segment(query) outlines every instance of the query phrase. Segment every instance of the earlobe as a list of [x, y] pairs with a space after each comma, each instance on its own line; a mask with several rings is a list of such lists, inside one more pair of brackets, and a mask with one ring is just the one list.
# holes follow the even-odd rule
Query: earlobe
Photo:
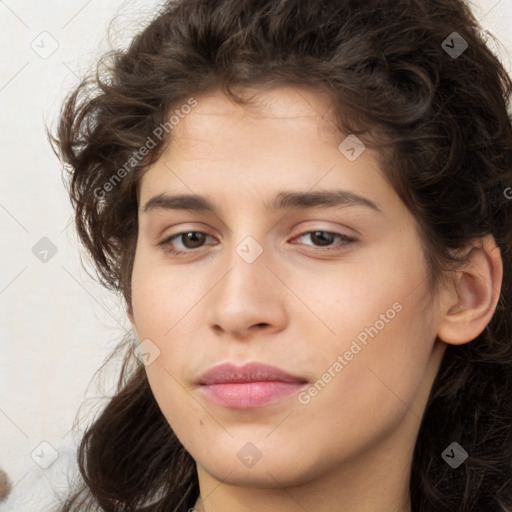
[[476, 338], [485, 328], [494, 314], [500, 295], [502, 283], [503, 267], [500, 250], [492, 235], [487, 235], [472, 246], [465, 262], [456, 272], [457, 277], [450, 290], [443, 290], [440, 302], [442, 306], [440, 322], [438, 326], [438, 338], [450, 344], [463, 344]]

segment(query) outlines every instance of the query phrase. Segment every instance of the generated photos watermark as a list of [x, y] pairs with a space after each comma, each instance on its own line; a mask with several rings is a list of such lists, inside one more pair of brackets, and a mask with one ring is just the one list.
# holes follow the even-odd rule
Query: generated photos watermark
[[344, 352], [343, 355], [338, 355], [336, 359], [316, 382], [303, 391], [298, 394], [298, 402], [304, 405], [307, 404], [335, 378], [363, 348], [367, 346], [369, 337], [373, 339], [403, 308], [402, 304], [396, 302], [384, 313], [380, 314], [379, 319], [373, 325], [362, 330], [356, 337], [358, 339], [353, 339], [349, 349]]
[[135, 151], [133, 151], [132, 155], [110, 178], [100, 187], [95, 188], [94, 195], [97, 199], [103, 199], [107, 193], [112, 191], [131, 171], [134, 168], [146, 157], [150, 150], [156, 147], [157, 141], [161, 141], [165, 135], [169, 133], [185, 116], [191, 112], [192, 108], [196, 107], [198, 103], [196, 99], [192, 97], [179, 108], [176, 108], [173, 113], [165, 123], [161, 123], [158, 127], [153, 130], [152, 135], [147, 136], [145, 144]]

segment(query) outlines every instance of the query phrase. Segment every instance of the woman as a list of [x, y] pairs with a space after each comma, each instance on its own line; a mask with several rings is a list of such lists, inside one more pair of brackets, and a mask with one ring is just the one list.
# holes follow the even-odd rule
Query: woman
[[136, 340], [124, 339], [125, 363], [116, 395], [85, 433], [78, 454], [83, 483], [61, 510], [248, 512], [273, 511], [357, 512], [512, 511], [512, 130], [506, 107], [512, 85], [500, 62], [485, 45], [482, 32], [466, 4], [455, 0], [389, 0], [358, 2], [347, 0], [181, 0], [167, 3], [125, 51], [106, 57], [96, 77], [86, 81], [67, 98], [53, 143], [68, 169], [78, 232], [105, 285], [123, 295]]

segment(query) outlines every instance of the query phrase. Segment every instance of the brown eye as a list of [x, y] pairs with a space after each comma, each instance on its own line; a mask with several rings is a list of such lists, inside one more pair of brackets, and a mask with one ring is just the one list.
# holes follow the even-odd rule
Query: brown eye
[[336, 236], [334, 233], [332, 233], [324, 231], [314, 231], [316, 232], [311, 232], [311, 240], [318, 242], [322, 246], [329, 245], [332, 243]]
[[[199, 231], [191, 231], [185, 232], [178, 233], [166, 238], [157, 245], [164, 247], [163, 250], [172, 254], [183, 254], [194, 251], [194, 249], [200, 249], [204, 244], [206, 239], [209, 235]], [[178, 248], [175, 247], [179, 240], [181, 243], [181, 248], [178, 243]]]
[[178, 235], [178, 237], [182, 237], [181, 239], [186, 247], [192, 249], [201, 246], [204, 241], [206, 235], [204, 233], [192, 231], [193, 232], [189, 232], [183, 233]]
[[[343, 234], [321, 230], [311, 231], [305, 232], [295, 238], [298, 239], [305, 237], [310, 237], [310, 239], [313, 243], [313, 247], [326, 247], [329, 251], [333, 245], [335, 250], [336, 246], [346, 245], [352, 242], [356, 242], [356, 239]], [[337, 239], [342, 241], [335, 244], [332, 243]], [[310, 244], [304, 244], [307, 245], [312, 245]]]

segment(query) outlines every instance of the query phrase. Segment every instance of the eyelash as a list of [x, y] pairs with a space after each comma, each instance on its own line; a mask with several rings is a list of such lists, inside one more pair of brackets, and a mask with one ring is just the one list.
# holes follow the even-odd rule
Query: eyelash
[[[187, 231], [178, 233], [165, 238], [165, 239], [158, 243], [158, 246], [161, 246], [165, 252], [169, 253], [176, 256], [180, 256], [186, 254], [191, 254], [196, 251], [200, 251], [203, 247], [196, 248], [183, 251], [174, 249], [170, 244], [173, 239], [178, 238], [186, 234], [193, 233], [211, 236], [201, 231], [192, 231]], [[301, 233], [293, 239], [300, 238], [306, 235], [317, 233], [323, 233], [334, 236], [341, 239], [346, 246], [357, 241], [357, 239], [340, 233], [327, 231], [328, 230], [313, 230]], [[327, 252], [339, 250], [340, 249], [333, 249], [332, 246], [327, 247], [315, 246], [317, 251], [322, 252]], [[307, 249], [308, 251], [313, 249]]]

